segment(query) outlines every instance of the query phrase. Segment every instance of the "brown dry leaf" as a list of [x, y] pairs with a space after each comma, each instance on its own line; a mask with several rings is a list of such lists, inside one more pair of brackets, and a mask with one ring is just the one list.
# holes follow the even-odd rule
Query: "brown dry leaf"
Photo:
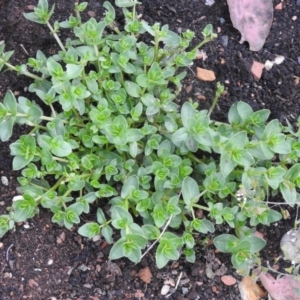
[[142, 269], [138, 272], [138, 277], [144, 282], [148, 284], [149, 283], [151, 282], [152, 274], [149, 268], [150, 267], [146, 267]]
[[216, 79], [215, 74], [213, 71], [197, 67], [197, 78], [203, 81], [214, 81]]
[[236, 279], [232, 276], [229, 275], [225, 275], [221, 277], [221, 280], [225, 285], [230, 286], [235, 284], [236, 283]]
[[30, 279], [28, 283], [28, 286], [32, 288], [35, 288], [39, 286], [39, 285], [35, 280], [31, 279]]
[[266, 274], [262, 273], [261, 273], [259, 277], [263, 285], [266, 289], [272, 298], [274, 300], [299, 300], [300, 298], [300, 282], [296, 280], [291, 276], [284, 276], [276, 280], [271, 274], [267, 273]]
[[196, 59], [202, 59], [204, 62], [208, 57], [205, 51], [201, 50], [199, 51], [198, 49], [198, 52], [196, 56]]
[[138, 298], [139, 299], [145, 296], [145, 295], [141, 290], [137, 290], [135, 293], [135, 298]]
[[89, 11], [87, 12], [90, 17], [95, 17], [96, 15], [97, 14], [93, 11]]
[[120, 268], [116, 263], [111, 263], [113, 262], [109, 261], [107, 263], [107, 270], [112, 274], [120, 276], [122, 275], [122, 272]]
[[242, 300], [260, 300], [264, 297], [266, 293], [254, 282], [253, 281], [250, 276], [247, 276], [243, 278], [243, 279], [238, 285], [241, 295]]
[[256, 61], [253, 61], [253, 63], [251, 67], [251, 71], [254, 76], [256, 79], [260, 79], [262, 74], [263, 68], [264, 70], [265, 65]]
[[60, 244], [64, 242], [65, 240], [65, 232], [62, 232], [56, 240], [57, 244]]

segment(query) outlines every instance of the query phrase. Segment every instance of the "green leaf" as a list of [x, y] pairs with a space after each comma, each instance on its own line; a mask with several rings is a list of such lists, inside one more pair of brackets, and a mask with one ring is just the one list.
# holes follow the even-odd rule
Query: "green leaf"
[[196, 112], [194, 107], [193, 107], [191, 103], [187, 102], [185, 102], [182, 107], [181, 112], [181, 119], [184, 127], [189, 131], [191, 130], [193, 125], [195, 121], [194, 119], [196, 115]]
[[253, 111], [250, 105], [244, 102], [240, 101], [237, 105], [237, 111], [240, 117], [244, 124], [248, 119], [252, 115]]
[[127, 224], [131, 224], [133, 223], [133, 219], [130, 213], [124, 208], [116, 205], [116, 206], [113, 207], [111, 213], [111, 219], [114, 221], [120, 221], [125, 220]]
[[72, 148], [70, 144], [68, 142], [64, 141], [62, 136], [55, 136], [50, 142], [51, 152], [55, 155], [59, 157], [65, 157], [72, 153]]
[[241, 239], [241, 242], [245, 241], [249, 242], [251, 246], [250, 249], [247, 249], [249, 252], [254, 254], [254, 253], [258, 252], [263, 248], [265, 247], [266, 243], [266, 241], [258, 237], [254, 236], [249, 236]]
[[182, 186], [182, 193], [183, 199], [186, 204], [189, 208], [191, 208], [193, 204], [197, 203], [199, 198], [200, 193], [199, 191], [199, 187], [197, 183], [194, 179], [190, 177], [186, 177], [183, 181]]
[[126, 241], [126, 237], [122, 237], [124, 238], [119, 239], [113, 246], [110, 251], [109, 258], [111, 260], [120, 259], [118, 258], [124, 257], [123, 246], [123, 245]]
[[221, 170], [225, 178], [226, 177], [227, 177], [236, 166], [237, 164], [231, 157], [231, 155], [225, 150], [221, 152], [221, 156], [220, 165]]
[[104, 214], [102, 209], [101, 208], [97, 208], [97, 222], [101, 224], [107, 223], [106, 222], [106, 218]]
[[[160, 38], [160, 40], [164, 42], [167, 47], [178, 47], [178, 46], [180, 43], [180, 36], [174, 32], [169, 30], [167, 30], [167, 35], [163, 37]], [[163, 31], [163, 28], [162, 29]]]
[[85, 224], [78, 229], [78, 233], [81, 235], [86, 237], [90, 239], [99, 234], [100, 232], [100, 228], [99, 224], [95, 223], [96, 222], [93, 222]]
[[209, 232], [214, 232], [215, 230], [214, 226], [212, 222], [206, 219], [201, 219], [203, 220], [198, 219], [194, 219], [191, 223], [194, 229], [199, 232], [206, 234]]
[[233, 253], [234, 248], [238, 245], [240, 241], [239, 240], [238, 238], [232, 235], [228, 234], [222, 234], [216, 237], [215, 237], [213, 241], [216, 248], [220, 251], [226, 253]]
[[135, 4], [139, 4], [140, 3], [135, 0], [134, 1], [130, 0], [116, 0], [115, 3], [115, 5], [122, 8], [127, 7], [131, 7], [137, 5]]
[[0, 124], [0, 140], [3, 142], [8, 141], [12, 135], [14, 125], [16, 117], [9, 117], [8, 119], [1, 123]]
[[103, 227], [102, 226], [101, 233], [102, 235], [109, 244], [113, 243], [113, 237], [112, 239], [113, 232], [112, 228], [108, 225]]
[[10, 89], [5, 95], [4, 100], [3, 98], [3, 103], [6, 108], [8, 112], [10, 112], [12, 116], [15, 116], [17, 113], [17, 103], [14, 95]]
[[295, 186], [295, 184], [288, 180], [284, 180], [284, 181], [280, 183], [279, 188], [280, 192], [281, 192], [283, 197], [287, 203], [291, 206], [294, 206], [294, 204], [297, 200], [297, 194]]
[[66, 71], [67, 79], [79, 78], [82, 76], [80, 76], [83, 70], [83, 66], [81, 65], [70, 64], [66, 64]]
[[137, 190], [139, 187], [139, 181], [137, 176], [132, 176], [128, 178], [123, 185], [121, 192], [121, 197], [124, 199], [128, 197], [132, 192], [133, 190]]
[[135, 82], [129, 81], [125, 81], [124, 83], [124, 87], [128, 95], [132, 96], [130, 97], [139, 98], [141, 95], [142, 91], [139, 85], [138, 86]]
[[286, 170], [283, 168], [279, 166], [275, 166], [277, 167], [272, 167], [268, 169], [266, 173], [264, 175], [268, 183], [273, 189], [277, 189], [279, 185], [283, 180]]
[[36, 211], [36, 202], [33, 197], [29, 196], [28, 194], [24, 194], [22, 199], [14, 201], [12, 206], [14, 211], [14, 220], [17, 222], [22, 222], [29, 218], [33, 217]]
[[54, 4], [49, 12], [48, 11], [48, 1], [46, 0], [39, 0], [37, 7], [34, 8], [34, 12], [29, 13], [25, 13], [23, 14], [25, 18], [31, 21], [41, 24], [47, 24], [48, 21], [53, 13], [55, 5], [54, 7]]
[[29, 163], [32, 161], [35, 155], [36, 146], [35, 139], [30, 135], [22, 135], [19, 140], [18, 140], [10, 145], [11, 153], [11, 154], [15, 156], [13, 160], [13, 168], [14, 170], [18, 170], [23, 168]]

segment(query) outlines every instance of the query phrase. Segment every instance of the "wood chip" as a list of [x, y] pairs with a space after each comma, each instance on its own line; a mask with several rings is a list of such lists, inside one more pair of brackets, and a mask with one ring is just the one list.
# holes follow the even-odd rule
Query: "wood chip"
[[142, 269], [138, 272], [138, 276], [143, 282], [147, 283], [150, 283], [152, 278], [152, 274], [149, 268], [150, 267], [146, 267]]
[[203, 81], [214, 81], [216, 79], [215, 74], [213, 71], [197, 67], [197, 78]]
[[226, 285], [229, 286], [236, 284], [236, 280], [233, 276], [227, 275], [225, 275], [221, 277], [221, 281]]
[[28, 284], [29, 287], [34, 288], [38, 287], [39, 285], [35, 280], [31, 279], [29, 279]]
[[238, 285], [241, 295], [242, 300], [260, 300], [265, 297], [266, 293], [254, 282], [253, 281], [250, 276], [247, 276], [243, 278], [243, 279]]
[[252, 73], [256, 79], [260, 79], [262, 74], [263, 68], [264, 70], [265, 65], [259, 62], [255, 61], [253, 61], [253, 63], [251, 67], [251, 71]]

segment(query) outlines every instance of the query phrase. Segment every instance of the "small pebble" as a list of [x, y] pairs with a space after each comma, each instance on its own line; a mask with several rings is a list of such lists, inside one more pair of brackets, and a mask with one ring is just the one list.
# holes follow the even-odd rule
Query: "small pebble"
[[223, 18], [219, 18], [220, 23], [223, 24], [225, 23], [225, 19]]
[[161, 295], [166, 295], [169, 291], [170, 290], [170, 286], [168, 285], [164, 285], [161, 290]]
[[300, 66], [300, 56], [297, 57], [298, 63]]
[[51, 259], [49, 259], [47, 264], [50, 265], [54, 264], [53, 263], [53, 260]]
[[300, 0], [297, 0], [296, 5], [299, 6], [300, 6]]
[[9, 183], [7, 177], [5, 176], [1, 176], [1, 181], [3, 185], [8, 186]]
[[228, 36], [227, 35], [223, 35], [221, 38], [222, 45], [226, 47], [228, 44]]
[[214, 4], [216, 2], [213, 0], [206, 0], [205, 2], [205, 6], [206, 5], [210, 6]]

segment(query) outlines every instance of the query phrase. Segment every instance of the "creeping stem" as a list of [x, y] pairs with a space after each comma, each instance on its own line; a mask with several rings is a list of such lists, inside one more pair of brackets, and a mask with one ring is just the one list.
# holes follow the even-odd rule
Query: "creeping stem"
[[60, 39], [53, 28], [49, 22], [47, 22], [47, 25], [49, 28], [54, 37], [62, 50], [62, 51], [66, 52], [66, 50], [62, 43]]

